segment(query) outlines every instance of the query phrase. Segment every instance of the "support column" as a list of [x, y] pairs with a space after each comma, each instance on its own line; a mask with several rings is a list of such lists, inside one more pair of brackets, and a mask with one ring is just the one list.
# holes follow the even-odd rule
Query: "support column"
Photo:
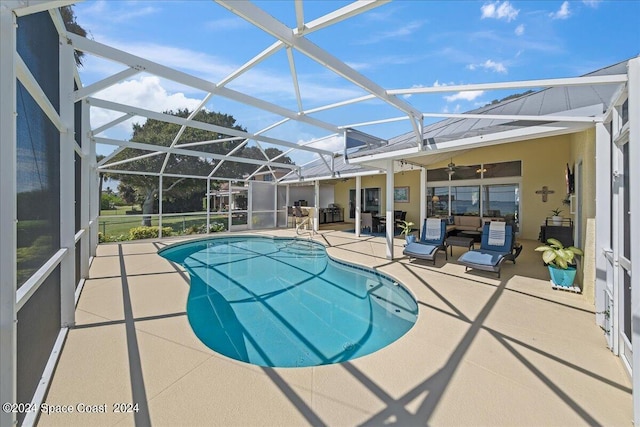
[[418, 233], [420, 236], [421, 229], [427, 217], [427, 205], [428, 201], [426, 196], [427, 192], [427, 175], [425, 167], [421, 167], [420, 172], [420, 218], [418, 226]]
[[90, 253], [92, 257], [96, 256], [97, 252], [99, 225], [100, 199], [99, 188], [99, 174], [97, 170], [96, 147], [95, 141], [91, 136], [90, 113], [90, 105], [86, 99], [82, 101], [83, 139], [83, 146], [88, 144], [89, 154], [90, 195], [89, 199], [90, 209]]
[[[632, 378], [634, 425], [640, 425], [640, 273], [640, 241], [635, 237], [631, 242], [631, 266], [633, 271], [635, 266], [635, 273], [631, 277], [632, 346], [633, 352], [632, 361], [633, 365]], [[629, 61], [628, 76], [629, 127], [630, 131], [629, 138], [629, 165], [640, 165], [640, 119], [640, 58], [635, 58]], [[640, 185], [640, 170], [636, 167], [631, 167], [629, 182], [631, 186], [630, 197], [630, 236], [640, 236], [640, 197], [638, 185]]]
[[163, 206], [162, 202], [163, 198], [163, 177], [161, 174], [159, 177], [158, 197], [159, 201], [158, 206], [159, 204], [158, 211], [158, 237], [162, 239], [162, 216]]
[[360, 238], [361, 228], [362, 228], [361, 223], [361, 209], [362, 199], [361, 188], [362, 190], [361, 183], [361, 176], [356, 176], [356, 185], [355, 216], [355, 236]]
[[286, 218], [286, 228], [290, 227], [289, 226], [289, 217], [290, 197], [290, 185], [286, 184], [285, 202]]
[[386, 258], [392, 261], [394, 253], [393, 241], [394, 239], [394, 191], [394, 160], [387, 160], [386, 183]]
[[227, 199], [227, 230], [231, 231], [231, 226], [233, 223], [233, 217], [231, 214], [231, 181], [226, 181], [229, 185], [229, 193]]
[[595, 203], [595, 216], [596, 220], [595, 239], [595, 288], [594, 293], [596, 317], [595, 319], [597, 324], [604, 327], [605, 294], [607, 287], [607, 277], [608, 261], [603, 252], [612, 248], [610, 236], [611, 224], [611, 202], [612, 198], [611, 189], [611, 135], [607, 124], [597, 123], [595, 131], [596, 145], [595, 150], [596, 154], [595, 165]]
[[314, 207], [313, 227], [313, 231], [318, 233], [319, 229], [319, 215], [320, 203], [319, 199], [320, 191], [320, 185], [319, 180], [315, 180], [314, 191], [314, 202], [315, 208]]
[[278, 187], [277, 182], [273, 182], [274, 188], [274, 225], [273, 223], [274, 228], [278, 228]]
[[[17, 319], [16, 298], [17, 262], [16, 258], [17, 238], [16, 228], [17, 218], [16, 185], [16, 117], [17, 113], [16, 98], [16, 74], [15, 63], [16, 41], [16, 17], [8, 7], [0, 7], [0, 89], [0, 201], [0, 254], [0, 324], [0, 402], [16, 402], [17, 388]], [[0, 425], [5, 426], [15, 425], [16, 420], [15, 413], [0, 411]]]
[[[247, 209], [248, 207], [247, 218], [247, 225], [249, 229], [253, 229], [253, 201], [254, 181], [249, 181], [248, 202]], [[229, 225], [228, 230], [231, 230], [231, 215], [229, 212]], [[230, 186], [230, 181], [229, 184]]]
[[209, 234], [210, 230], [210, 197], [211, 199], [210, 190], [210, 179], [211, 178], [207, 177], [206, 188], [206, 211], [207, 209], [206, 216], [206, 230], [205, 234]]
[[74, 98], [74, 78], [75, 61], [72, 47], [67, 42], [66, 38], [59, 38], [59, 103], [60, 119], [65, 128], [60, 134], [60, 247], [67, 250], [60, 263], [61, 281], [61, 327], [72, 327], [75, 323], [75, 290], [77, 282], [75, 275], [75, 177]]
[[85, 136], [90, 127], [84, 126], [90, 126], [89, 117], [85, 117], [84, 102], [79, 100], [81, 112], [81, 123], [80, 125], [81, 135], [76, 135], [76, 139], [79, 139], [82, 153], [81, 166], [81, 177], [80, 190], [81, 194], [80, 221], [80, 227], [84, 232], [81, 238], [80, 245], [80, 273], [82, 278], [87, 278], [89, 274], [89, 261], [91, 254], [90, 244], [92, 240], [90, 224], [91, 216], [91, 189], [92, 185], [91, 162], [90, 141]]

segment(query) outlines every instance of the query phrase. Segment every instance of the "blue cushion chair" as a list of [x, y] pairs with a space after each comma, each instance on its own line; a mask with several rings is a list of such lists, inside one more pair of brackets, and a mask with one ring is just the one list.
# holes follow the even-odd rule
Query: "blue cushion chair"
[[[403, 254], [413, 258], [431, 260], [435, 266], [435, 258], [438, 251], [443, 250], [445, 254], [445, 259], [448, 259], [445, 243], [446, 233], [446, 221], [442, 220], [437, 220], [440, 222], [439, 233], [438, 237], [435, 237], [434, 229], [433, 225], [436, 223], [431, 219], [425, 219], [421, 235], [420, 241], [411, 243], [406, 246], [403, 252]], [[427, 230], [428, 220], [429, 222], [431, 233]], [[437, 231], [437, 225], [435, 229]]]
[[490, 224], [486, 223], [483, 227], [483, 231], [480, 249], [470, 250], [459, 257], [457, 261], [465, 266], [465, 272], [470, 268], [486, 271], [496, 272], [499, 279], [502, 263], [506, 260], [511, 260], [515, 265], [515, 259], [519, 251], [514, 252], [514, 240], [513, 229], [511, 225], [505, 225], [503, 242], [500, 246], [493, 241], [489, 245], [490, 239]]

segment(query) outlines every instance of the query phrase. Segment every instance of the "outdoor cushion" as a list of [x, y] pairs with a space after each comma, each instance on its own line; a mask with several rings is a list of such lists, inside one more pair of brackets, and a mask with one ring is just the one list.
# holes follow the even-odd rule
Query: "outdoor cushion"
[[473, 229], [475, 229], [481, 225], [480, 217], [472, 216], [459, 216], [459, 225], [463, 227], [470, 227]]
[[480, 249], [471, 250], [463, 254], [458, 260], [460, 264], [465, 265], [465, 269], [470, 268], [483, 270], [497, 272], [499, 277], [502, 264], [507, 258], [515, 263], [515, 257], [512, 251], [513, 245], [513, 230], [511, 225], [505, 225], [505, 233], [504, 244], [500, 246], [488, 244], [489, 224], [485, 224], [483, 230], [481, 245]]

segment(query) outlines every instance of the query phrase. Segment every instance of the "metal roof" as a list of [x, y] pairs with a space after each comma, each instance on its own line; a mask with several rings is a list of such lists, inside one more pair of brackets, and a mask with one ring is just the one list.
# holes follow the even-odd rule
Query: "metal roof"
[[[623, 84], [616, 83], [602, 85], [570, 86], [551, 87], [516, 98], [484, 106], [466, 113], [478, 115], [541, 116], [578, 111], [589, 116], [599, 116], [610, 108]], [[537, 125], [550, 122], [546, 121], [502, 119], [460, 118], [456, 117], [443, 120], [424, 127], [423, 138], [425, 144], [449, 141], [480, 135], [484, 135]], [[372, 149], [363, 149], [350, 154], [350, 159], [418, 147], [413, 131], [390, 139], [388, 145]], [[628, 60], [615, 64], [584, 75], [583, 77], [626, 74]]]

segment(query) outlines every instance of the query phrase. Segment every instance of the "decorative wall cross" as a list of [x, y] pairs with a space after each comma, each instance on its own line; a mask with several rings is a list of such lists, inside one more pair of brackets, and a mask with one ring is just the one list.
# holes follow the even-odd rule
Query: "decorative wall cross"
[[542, 196], [542, 202], [547, 202], [547, 195], [555, 193], [555, 191], [551, 190], [549, 190], [547, 186], [543, 186], [542, 189], [543, 190], [538, 190], [537, 189], [536, 194], [541, 194]]

